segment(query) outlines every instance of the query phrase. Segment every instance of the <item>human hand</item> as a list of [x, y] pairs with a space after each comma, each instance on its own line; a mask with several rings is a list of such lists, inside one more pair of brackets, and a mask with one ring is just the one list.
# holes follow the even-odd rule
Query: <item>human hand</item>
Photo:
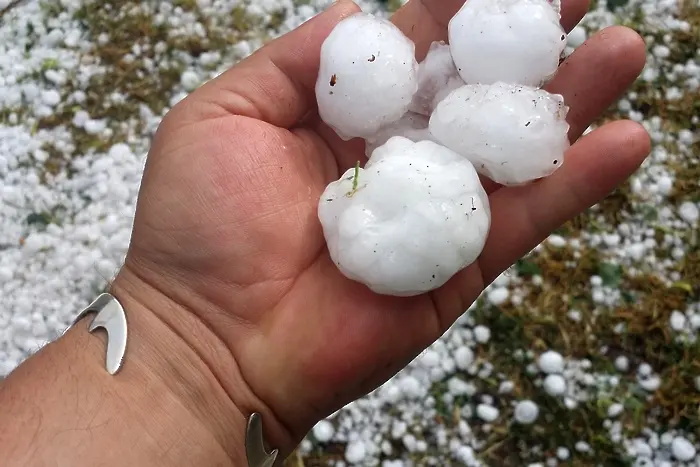
[[[157, 133], [148, 160], [138, 203], [132, 242], [124, 267], [114, 283], [115, 293], [137, 302], [167, 323], [205, 362], [228, 397], [243, 414], [261, 411], [268, 427], [267, 436], [272, 445], [288, 453], [316, 421], [386, 381], [435, 340], [467, 309], [487, 284], [560, 225], [603, 198], [634, 171], [650, 151], [645, 129], [632, 122], [613, 122], [578, 140], [585, 129], [625, 91], [643, 68], [646, 47], [636, 33], [617, 26], [592, 37], [565, 62], [547, 90], [562, 94], [571, 109], [568, 115], [572, 145], [565, 165], [553, 175], [529, 186], [510, 188], [489, 186], [492, 221], [490, 236], [478, 261], [433, 293], [411, 298], [381, 296], [342, 275], [330, 259], [317, 215], [318, 198], [328, 183], [364, 157], [363, 141], [342, 142], [317, 116], [314, 90], [321, 44], [336, 23], [359, 9], [353, 3], [342, 1], [294, 31], [268, 45], [189, 96], [168, 114]], [[445, 40], [447, 21], [463, 2], [456, 0], [413, 0], [394, 15], [393, 21], [415, 42], [419, 60], [434, 40]], [[562, 22], [568, 32], [587, 10], [587, 0], [564, 0]]]

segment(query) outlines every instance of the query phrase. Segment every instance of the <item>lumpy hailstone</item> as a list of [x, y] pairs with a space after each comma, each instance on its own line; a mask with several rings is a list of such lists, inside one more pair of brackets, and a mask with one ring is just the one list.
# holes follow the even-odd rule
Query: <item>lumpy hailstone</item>
[[355, 168], [348, 170], [340, 179], [330, 184], [320, 197], [319, 216], [332, 260], [346, 277], [365, 284], [376, 293], [399, 296], [417, 295], [440, 287], [459, 271], [475, 261], [483, 249], [490, 226], [491, 218], [488, 198], [471, 163], [450, 150], [430, 141], [413, 142], [403, 137], [394, 137], [376, 150], [358, 176], [354, 187]]
[[490, 84], [500, 81], [539, 87], [554, 75], [558, 67], [560, 57], [566, 46], [566, 34], [560, 23], [560, 16], [555, 5], [548, 0], [468, 0], [450, 21], [448, 29], [449, 42], [454, 62], [463, 80], [468, 84]]
[[505, 185], [518, 185], [551, 175], [563, 164], [565, 151], [569, 148], [568, 134], [569, 126], [565, 119], [568, 111], [562, 96], [531, 87], [499, 83], [488, 85], [465, 85], [454, 91], [438, 104], [430, 120], [429, 129], [435, 140], [470, 160], [479, 172], [496, 182]]
[[343, 140], [372, 137], [382, 127], [398, 120], [407, 112], [418, 86], [417, 74], [418, 66], [415, 57], [415, 44], [390, 22], [364, 13], [358, 13], [343, 20], [334, 28], [323, 44], [321, 50], [319, 74], [316, 85], [316, 93], [319, 113], [323, 121], [334, 129]]
[[413, 112], [424, 115], [430, 116], [436, 105], [436, 97], [450, 87], [454, 88], [454, 83], [465, 84], [461, 79], [454, 64], [449, 46], [443, 42], [433, 42], [430, 47], [424, 60], [419, 64], [418, 73], [418, 89], [409, 108]]

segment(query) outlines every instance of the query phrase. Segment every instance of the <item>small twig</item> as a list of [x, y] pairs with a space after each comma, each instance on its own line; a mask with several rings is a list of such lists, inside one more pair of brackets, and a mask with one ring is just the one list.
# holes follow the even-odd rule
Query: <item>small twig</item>
[[0, 19], [11, 10], [16, 7], [25, 0], [12, 0], [10, 3], [0, 10]]
[[352, 177], [353, 183], [352, 190], [346, 194], [346, 196], [351, 197], [357, 192], [358, 186], [358, 181], [360, 166], [360, 161], [358, 160], [356, 164], [354, 172], [354, 176]]

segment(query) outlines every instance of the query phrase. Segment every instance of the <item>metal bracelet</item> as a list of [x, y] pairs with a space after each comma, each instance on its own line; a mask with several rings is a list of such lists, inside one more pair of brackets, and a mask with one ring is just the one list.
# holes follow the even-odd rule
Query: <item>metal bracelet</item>
[[[114, 296], [108, 293], [102, 293], [92, 303], [82, 310], [73, 322], [72, 327], [90, 313], [97, 313], [88, 328], [91, 333], [100, 328], [105, 330], [107, 334], [107, 346], [105, 368], [111, 375], [115, 375], [121, 368], [123, 364], [127, 345], [128, 333], [126, 315], [122, 306]], [[248, 419], [246, 430], [245, 444], [248, 467], [272, 467], [276, 461], [279, 453], [277, 449], [268, 454], [265, 449], [262, 425], [262, 416], [258, 413], [253, 413]]]
[[107, 333], [107, 346], [105, 366], [107, 371], [114, 376], [121, 368], [123, 363], [126, 350], [128, 336], [126, 315], [122, 306], [114, 296], [108, 293], [103, 293], [97, 297], [94, 301], [83, 310], [80, 313], [74, 321], [73, 326], [83, 319], [85, 316], [91, 313], [97, 313], [88, 327], [89, 332], [93, 332], [97, 329], [104, 329]]

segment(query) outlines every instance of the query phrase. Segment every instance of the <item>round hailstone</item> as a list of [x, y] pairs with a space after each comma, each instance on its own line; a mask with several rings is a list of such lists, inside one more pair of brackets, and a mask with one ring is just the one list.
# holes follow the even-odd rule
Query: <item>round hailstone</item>
[[366, 458], [367, 454], [367, 450], [365, 445], [362, 440], [358, 440], [348, 444], [346, 447], [345, 456], [346, 461], [351, 464], [357, 464], [362, 462]]
[[414, 142], [433, 139], [429, 130], [429, 117], [412, 112], [408, 112], [397, 121], [380, 129], [377, 133], [366, 139], [366, 147], [365, 152], [368, 159], [375, 149], [385, 144], [391, 137], [398, 136], [404, 137]]
[[398, 120], [406, 113], [418, 86], [417, 74], [418, 66], [415, 57], [415, 45], [392, 23], [369, 14], [360, 13], [351, 16], [338, 23], [324, 42], [321, 49], [320, 66], [316, 86], [316, 94], [320, 116], [342, 139], [347, 140], [357, 137], [366, 138], [378, 132], [380, 128]]
[[431, 45], [425, 58], [419, 65], [418, 72], [418, 89], [414, 96], [409, 110], [429, 117], [434, 108], [436, 96], [447, 87], [450, 81], [455, 82], [456, 79], [462, 86], [464, 83], [459, 76], [453, 61], [449, 46], [443, 42], [433, 42]]
[[559, 373], [563, 372], [564, 368], [564, 359], [560, 353], [553, 351], [547, 351], [540, 355], [538, 361], [538, 365], [543, 372], [548, 374], [555, 373]]
[[559, 14], [548, 0], [468, 0], [450, 21], [448, 28], [449, 42], [454, 62], [462, 79], [468, 84], [488, 84], [500, 81], [539, 87], [556, 73], [561, 55], [567, 44], [567, 35], [560, 23]]
[[539, 407], [533, 401], [529, 400], [525, 400], [518, 402], [514, 410], [514, 418], [517, 423], [524, 424], [532, 424], [537, 418], [539, 414]]
[[318, 213], [332, 260], [346, 277], [365, 284], [376, 293], [399, 296], [418, 295], [440, 287], [458, 272], [474, 262], [482, 251], [490, 226], [491, 216], [488, 198], [471, 163], [450, 150], [430, 141], [412, 142], [404, 137], [394, 137], [374, 152], [364, 168], [350, 169], [340, 179], [329, 184], [320, 199]]
[[465, 346], [461, 346], [455, 351], [454, 358], [457, 368], [461, 370], [467, 370], [471, 366], [475, 359], [474, 352], [469, 347]]
[[499, 410], [491, 405], [483, 404], [479, 404], [476, 409], [476, 413], [479, 418], [484, 421], [488, 423], [494, 422], [498, 418], [499, 414]]
[[608, 408], [607, 412], [607, 416], [610, 418], [614, 418], [621, 414], [624, 410], [624, 408], [623, 404], [617, 403], [612, 403]]
[[322, 443], [326, 443], [331, 440], [335, 432], [334, 428], [331, 422], [327, 420], [320, 420], [313, 428], [313, 434], [316, 439], [317, 440]]
[[503, 185], [520, 185], [552, 174], [563, 164], [565, 153], [569, 146], [568, 134], [569, 126], [565, 119], [568, 111], [561, 95], [550, 94], [545, 91], [529, 87], [497, 83], [490, 85], [466, 85], [455, 90], [439, 103], [431, 117], [429, 129], [435, 140], [470, 160], [481, 174]]
[[677, 460], [686, 462], [694, 459], [696, 455], [696, 449], [692, 443], [685, 438], [678, 436], [673, 439], [671, 446], [672, 454]]
[[551, 396], [556, 396], [564, 394], [566, 390], [566, 382], [564, 378], [560, 375], [556, 374], [550, 374], [544, 379], [543, 386], [546, 392]]

